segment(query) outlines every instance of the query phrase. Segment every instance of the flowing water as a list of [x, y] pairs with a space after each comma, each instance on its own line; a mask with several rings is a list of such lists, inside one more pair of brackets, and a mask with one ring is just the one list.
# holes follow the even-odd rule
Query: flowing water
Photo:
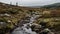
[[[36, 32], [32, 31], [32, 29], [29, 26], [33, 25], [31, 23], [33, 23], [37, 17], [39, 17], [39, 15], [32, 15], [31, 18], [29, 19], [30, 21], [29, 23], [23, 24], [23, 26], [21, 27], [16, 28], [12, 33], [12, 34], [37, 34]], [[28, 26], [28, 25], [30, 25]], [[28, 28], [27, 27], [28, 27]]]
[[[24, 23], [24, 19], [20, 24], [23, 22], [23, 26], [21, 27], [19, 27], [15, 29], [14, 30], [12, 33], [13, 34], [38, 34], [36, 32], [32, 31], [33, 30], [29, 27], [35, 23], [32, 23], [36, 20], [37, 17], [38, 19], [39, 15], [37, 15], [33, 14], [27, 21], [29, 21], [27, 24], [26, 21]], [[42, 30], [42, 32], [45, 31], [50, 31], [49, 34], [55, 34], [52, 32], [47, 28], [47, 29]], [[26, 19], [27, 19], [27, 18], [26, 17]], [[35, 24], [35, 25], [36, 25], [37, 24]], [[40, 26], [40, 25], [39, 24], [39, 26]], [[39, 33], [40, 33], [40, 32], [39, 31]]]

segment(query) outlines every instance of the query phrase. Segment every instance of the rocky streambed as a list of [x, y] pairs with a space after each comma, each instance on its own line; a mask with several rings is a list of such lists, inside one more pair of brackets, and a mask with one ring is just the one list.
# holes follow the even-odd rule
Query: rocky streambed
[[[42, 23], [42, 24], [36, 24], [36, 23], [33, 23], [36, 20], [36, 18], [38, 18], [39, 17], [39, 15], [36, 15], [34, 14], [32, 16], [30, 16], [30, 18], [27, 20], [24, 21], [23, 19], [19, 24], [21, 24], [20, 27], [17, 27], [16, 29], [13, 30], [13, 32], [11, 34], [54, 34], [49, 28], [47, 28], [44, 26], [42, 24], [45, 24], [45, 23]], [[23, 25], [21, 26], [21, 25]], [[28, 20], [29, 20], [29, 21]], [[28, 22], [27, 21], [28, 21]]]

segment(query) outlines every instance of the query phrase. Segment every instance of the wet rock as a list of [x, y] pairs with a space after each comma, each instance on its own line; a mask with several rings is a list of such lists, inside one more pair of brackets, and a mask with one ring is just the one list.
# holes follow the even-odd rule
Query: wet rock
[[6, 27], [6, 24], [8, 23], [4, 22], [0, 22], [0, 27]]
[[11, 23], [11, 20], [6, 21], [10, 23]]
[[8, 16], [8, 17], [12, 15], [6, 13], [4, 14], [0, 14], [0, 16]]
[[6, 13], [3, 15], [7, 16], [11, 16], [9, 14]]

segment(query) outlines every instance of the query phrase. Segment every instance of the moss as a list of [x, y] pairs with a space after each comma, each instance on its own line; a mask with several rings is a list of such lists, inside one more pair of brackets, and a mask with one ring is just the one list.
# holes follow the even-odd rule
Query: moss
[[54, 27], [53, 27], [56, 31], [60, 31], [60, 24], [56, 24], [58, 25], [54, 25]]

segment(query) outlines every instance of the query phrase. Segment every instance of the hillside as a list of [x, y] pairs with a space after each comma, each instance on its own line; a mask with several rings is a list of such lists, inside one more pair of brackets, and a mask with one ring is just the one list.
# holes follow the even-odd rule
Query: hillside
[[[42, 21], [47, 22], [47, 26], [48, 28], [52, 28], [57, 31], [60, 31], [60, 3], [51, 5], [46, 6], [50, 8], [51, 7], [53, 7], [53, 9], [51, 8], [52, 9], [47, 9], [43, 7], [44, 8], [33, 8], [23, 7], [15, 5], [11, 5], [3, 3], [0, 3], [0, 28], [1, 30], [0, 29], [1, 33], [0, 31], [1, 34], [3, 30], [3, 34], [5, 33], [9, 33], [10, 31], [11, 30], [12, 30], [16, 27], [20, 25], [21, 25], [21, 21], [23, 20], [22, 24], [23, 23], [25, 23], [30, 22], [27, 20], [31, 18], [28, 17], [31, 17], [33, 15], [39, 15], [38, 19], [37, 17], [36, 20], [32, 23], [37, 23], [38, 24]], [[1, 24], [2, 21], [4, 23]], [[56, 6], [56, 10], [55, 8]], [[6, 31], [6, 29], [7, 29], [7, 30]]]
[[60, 8], [60, 3], [55, 3], [53, 4], [42, 6], [44, 8]]
[[30, 6], [28, 7], [35, 8], [59, 8], [60, 7], [60, 3], [54, 3], [52, 4], [40, 6]]

